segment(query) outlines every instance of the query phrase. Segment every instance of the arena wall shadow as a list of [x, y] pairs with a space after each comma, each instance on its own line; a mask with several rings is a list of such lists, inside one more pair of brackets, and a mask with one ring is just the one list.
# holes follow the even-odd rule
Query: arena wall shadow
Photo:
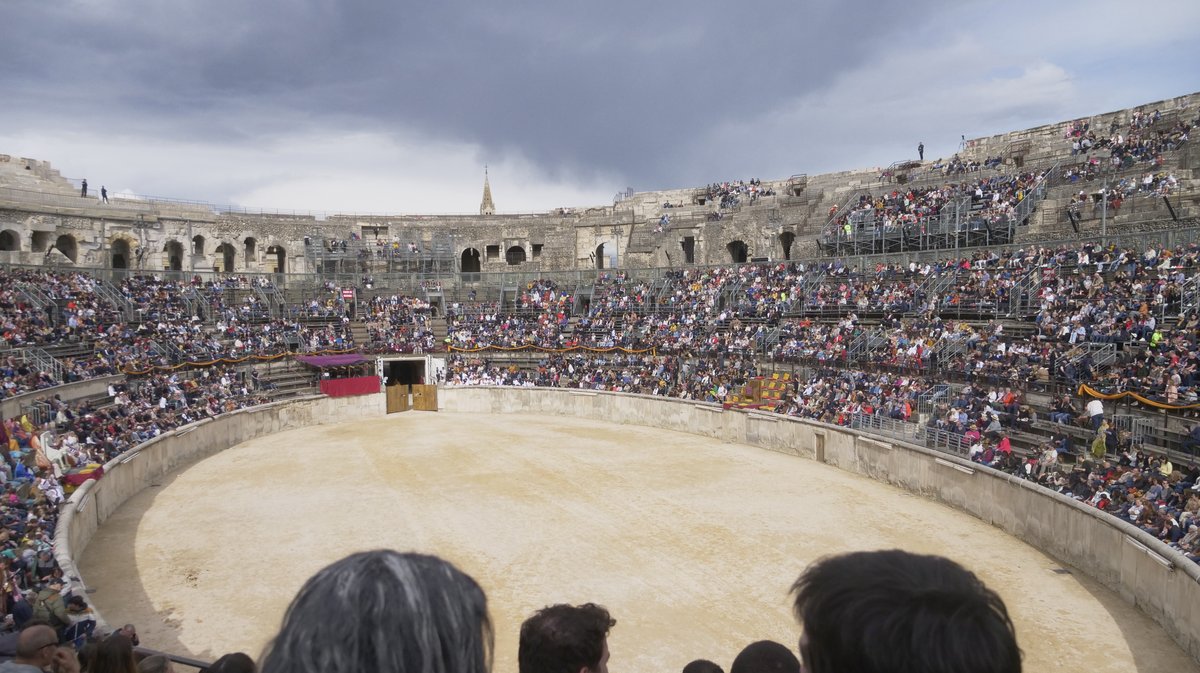
[[442, 409], [453, 412], [554, 414], [681, 431], [813, 459], [928, 497], [968, 513], [1003, 530], [1103, 584], [1155, 620], [1194, 659], [1200, 661], [1200, 566], [1136, 527], [1075, 500], [1016, 477], [933, 450], [840, 427], [756, 411], [724, 410], [719, 406], [651, 396], [558, 389], [471, 386], [445, 388], [438, 394]]
[[[334, 398], [322, 396], [310, 396], [240, 410], [188, 425], [141, 444], [115, 458], [104, 466], [105, 474], [100, 480], [88, 481], [73, 494], [62, 510], [55, 536], [55, 552], [58, 562], [74, 591], [81, 593], [87, 589], [75, 562], [100, 527], [125, 501], [170, 473], [206, 457], [249, 440], [283, 431], [328, 423], [381, 416], [385, 413], [384, 394]], [[108, 629], [101, 616], [97, 615], [98, 627]]]

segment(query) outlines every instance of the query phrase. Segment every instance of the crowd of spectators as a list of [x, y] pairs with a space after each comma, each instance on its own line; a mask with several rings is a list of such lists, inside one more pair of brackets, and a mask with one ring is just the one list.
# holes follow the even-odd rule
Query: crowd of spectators
[[1092, 129], [1090, 121], [1077, 121], [1069, 125], [1064, 137], [1071, 142], [1071, 154], [1087, 156], [1091, 152], [1106, 150], [1112, 167], [1116, 169], [1130, 168], [1139, 163], [1152, 163], [1159, 167], [1163, 162], [1162, 153], [1176, 150], [1189, 140], [1190, 134], [1200, 121], [1200, 117], [1190, 120], [1186, 118], [1187, 110], [1180, 110], [1177, 121], [1164, 128], [1153, 129], [1164, 118], [1158, 109], [1151, 113], [1133, 112], [1128, 125], [1124, 127], [1114, 118], [1107, 131]]
[[215, 366], [186, 374], [175, 373], [128, 379], [125, 384], [111, 386], [105, 402], [67, 402], [55, 396], [44, 399], [45, 420], [25, 414], [0, 421], [0, 445], [4, 446], [5, 459], [0, 466], [0, 563], [4, 576], [3, 610], [13, 618], [1, 630], [18, 629], [35, 618], [50, 626], [62, 642], [82, 647], [92, 638], [95, 624], [84, 596], [70, 594], [53, 552], [59, 508], [68, 494], [84, 480], [100, 476], [99, 466], [133, 447], [180, 426], [268, 401], [247, 372]]
[[[1063, 434], [1048, 441], [1055, 457], [1021, 458], [1008, 438], [1045, 426], [1023, 394], [1052, 382], [1085, 383], [1106, 393], [1135, 392], [1171, 406], [1200, 400], [1195, 373], [1200, 363], [1200, 315], [1186, 301], [1200, 262], [1200, 248], [1144, 249], [1085, 244], [980, 251], [937, 261], [858, 268], [836, 260], [673, 270], [652, 283], [615, 271], [602, 273], [584, 299], [550, 281], [532, 281], [505, 302], [465, 302], [447, 306], [448, 345], [464, 350], [495, 346], [565, 351], [538, 355], [529, 367], [491, 360], [488, 352], [452, 355], [443, 379], [452, 384], [532, 385], [618, 391], [722, 403], [760, 373], [763, 359], [808, 367], [774, 406], [781, 413], [845, 425], [862, 415], [913, 423], [917, 402], [939, 382], [959, 381], [967, 392], [931, 410], [928, 427], [958, 436], [973, 458], [1041, 480], [1068, 479], [1054, 466], [1060, 453], [1078, 454]], [[168, 362], [173, 348], [192, 360], [284, 351], [296, 342], [303, 351], [349, 346], [349, 316], [335, 288], [308, 310], [331, 310], [336, 320], [311, 326], [287, 320], [255, 320], [240, 310], [242, 284], [192, 287], [151, 278], [126, 281], [122, 291], [144, 320], [127, 324], [82, 274], [55, 279], [71, 321], [39, 317], [12, 282], [0, 292], [0, 307], [11, 344], [53, 344], [72, 338], [94, 342], [93, 355], [72, 372], [111, 371], [131, 363]], [[50, 515], [65, 493], [57, 479], [65, 467], [104, 459], [173, 427], [262, 399], [252, 379], [216, 368], [136, 379], [103, 410], [52, 402], [51, 427], [27, 428], [9, 421], [7, 430], [18, 450], [1, 477], [28, 512]], [[397, 295], [373, 297], [356, 307], [370, 335], [369, 349], [394, 352], [436, 350], [428, 301]], [[1154, 527], [1192, 554], [1191, 518], [1169, 509], [1178, 497], [1155, 507]], [[8, 394], [58, 383], [9, 356], [0, 368]], [[1034, 329], [1009, 334], [1001, 312], [1023, 305]], [[1079, 416], [1069, 399], [1046, 415], [1051, 423], [1073, 425]], [[1091, 351], [1108, 343], [1121, 346], [1120, 358], [1099, 363]], [[212, 320], [199, 320], [188, 292], [200, 297]], [[52, 467], [39, 471], [34, 437]], [[968, 320], [954, 311], [966, 305], [979, 312]], [[1116, 430], [1107, 447], [1124, 446]], [[576, 346], [625, 352], [589, 353]], [[1190, 480], [1168, 482], [1173, 493]], [[1112, 451], [1101, 451], [1095, 460], [1111, 459]]]
[[970, 158], [964, 159], [956, 154], [949, 160], [938, 160], [930, 165], [930, 172], [944, 176], [959, 175], [966, 173], [978, 172], [985, 169], [996, 169], [1003, 164], [1003, 159], [998, 156], [985, 158], [983, 162]]
[[5, 269], [0, 270], [0, 322], [7, 345], [15, 350], [33, 347], [52, 350], [58, 366], [52, 369], [40, 366], [45, 363], [20, 351], [4, 356], [0, 368], [0, 397], [8, 397], [76, 381], [150, 367], [256, 356], [273, 356], [296, 350], [342, 350], [352, 345], [347, 302], [333, 289], [296, 307], [285, 317], [275, 319], [255, 288], [273, 290], [268, 279], [232, 276], [215, 280], [172, 280], [150, 275], [131, 276], [102, 293], [99, 280], [87, 273]]
[[431, 325], [431, 306], [427, 300], [394, 294], [386, 297], [381, 295], [372, 297], [360, 310], [360, 319], [364, 322], [368, 332], [369, 343], [360, 345], [372, 352], [414, 352], [419, 353], [431, 351], [436, 347], [435, 338]]
[[1047, 171], [978, 178], [972, 182], [948, 183], [937, 186], [896, 189], [884, 194], [861, 194], [856, 202], [845, 208], [831, 212], [831, 225], [828, 234], [849, 240], [857, 235], [893, 232], [918, 233], [928, 229], [930, 222], [939, 216], [948, 205], [957, 205], [966, 207], [965, 215], [972, 227], [988, 227], [1011, 218], [1017, 205], [1034, 189], [1046, 179]]
[[776, 194], [772, 188], [763, 186], [760, 180], [752, 179], [748, 181], [741, 180], [712, 183], [706, 189], [707, 202], [717, 204], [719, 209], [725, 209], [734, 208], [742, 204], [743, 199], [752, 205], [760, 196], [771, 196]]

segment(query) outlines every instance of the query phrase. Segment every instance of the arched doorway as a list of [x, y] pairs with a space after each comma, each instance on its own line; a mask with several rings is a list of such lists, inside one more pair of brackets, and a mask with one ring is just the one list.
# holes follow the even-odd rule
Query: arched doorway
[[520, 246], [511, 246], [506, 252], [506, 262], [510, 265], [518, 265], [524, 263], [527, 258], [524, 248]]
[[731, 262], [736, 263], [743, 263], [747, 261], [748, 253], [747, 245], [742, 240], [731, 241], [727, 246]]
[[192, 251], [193, 255], [205, 255], [205, 246], [206, 242], [204, 237], [200, 235], [195, 235], [192, 240]]
[[460, 267], [462, 273], [479, 273], [481, 270], [481, 265], [480, 252], [474, 248], [468, 248], [462, 251], [460, 258]]
[[12, 230], [5, 230], [0, 233], [0, 251], [16, 251], [20, 249], [19, 234]]
[[267, 261], [269, 267], [269, 271], [273, 273], [286, 273], [286, 249], [282, 246], [274, 245], [267, 248], [266, 253], [268, 258]]
[[78, 245], [75, 238], [71, 235], [64, 234], [59, 236], [56, 240], [53, 247], [73, 263], [77, 261], [78, 251]]
[[167, 257], [168, 269], [172, 271], [182, 271], [182, 259], [184, 252], [182, 243], [176, 240], [171, 240], [166, 243], [163, 251]]
[[602, 243], [596, 247], [594, 254], [596, 269], [603, 269], [615, 267], [614, 253], [615, 251], [609, 243]]
[[112, 269], [126, 269], [130, 268], [130, 245], [128, 240], [124, 238], [117, 238], [112, 241], [110, 248], [110, 264]]
[[236, 252], [233, 245], [226, 243], [222, 243], [215, 251], [218, 261], [219, 271], [227, 273], [234, 271], [234, 268]]
[[791, 252], [792, 246], [795, 240], [795, 233], [784, 231], [779, 236], [779, 241], [782, 247], [784, 259], [789, 261], [791, 258]]
[[250, 269], [256, 260], [256, 254], [257, 242], [255, 238], [251, 237], [247, 237], [244, 241], [244, 251], [245, 259], [244, 266]]

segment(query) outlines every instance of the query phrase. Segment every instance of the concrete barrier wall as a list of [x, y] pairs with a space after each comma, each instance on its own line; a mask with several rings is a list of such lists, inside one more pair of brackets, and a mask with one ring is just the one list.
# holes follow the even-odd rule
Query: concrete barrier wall
[[100, 480], [88, 481], [74, 493], [61, 512], [55, 536], [55, 553], [59, 564], [74, 590], [82, 592], [86, 587], [75, 561], [107, 518], [128, 499], [172, 472], [203, 458], [251, 439], [287, 430], [360, 418], [381, 417], [385, 414], [385, 396], [381, 394], [336, 398], [315, 396], [279, 402], [233, 412], [186, 426], [146, 442], [115, 458], [104, 466], [105, 474]]
[[1158, 622], [1194, 659], [1200, 661], [1200, 567], [1155, 538], [1125, 522], [1025, 480], [922, 447], [835, 426], [759, 412], [724, 410], [717, 406], [650, 396], [555, 389], [498, 387], [453, 387], [440, 390], [441, 409], [454, 412], [555, 414], [681, 431], [814, 459], [926, 496], [976, 516], [1102, 583]]
[[110, 383], [122, 383], [126, 378], [122, 375], [116, 375], [89, 379], [73, 383], [64, 384], [50, 388], [23, 393], [0, 402], [0, 418], [16, 418], [23, 407], [43, 397], [51, 397], [57, 394], [64, 400], [68, 402], [93, 395], [107, 392], [107, 388]]

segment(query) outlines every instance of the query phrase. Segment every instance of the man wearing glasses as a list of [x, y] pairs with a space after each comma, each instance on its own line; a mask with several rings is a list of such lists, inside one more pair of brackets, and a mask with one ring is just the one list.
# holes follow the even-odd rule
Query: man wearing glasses
[[51, 627], [44, 625], [33, 625], [24, 629], [20, 634], [17, 646], [16, 656], [13, 660], [0, 664], [0, 673], [41, 673], [46, 670], [55, 673], [79, 673], [80, 667], [75, 653], [68, 648], [60, 647], [58, 636]]

